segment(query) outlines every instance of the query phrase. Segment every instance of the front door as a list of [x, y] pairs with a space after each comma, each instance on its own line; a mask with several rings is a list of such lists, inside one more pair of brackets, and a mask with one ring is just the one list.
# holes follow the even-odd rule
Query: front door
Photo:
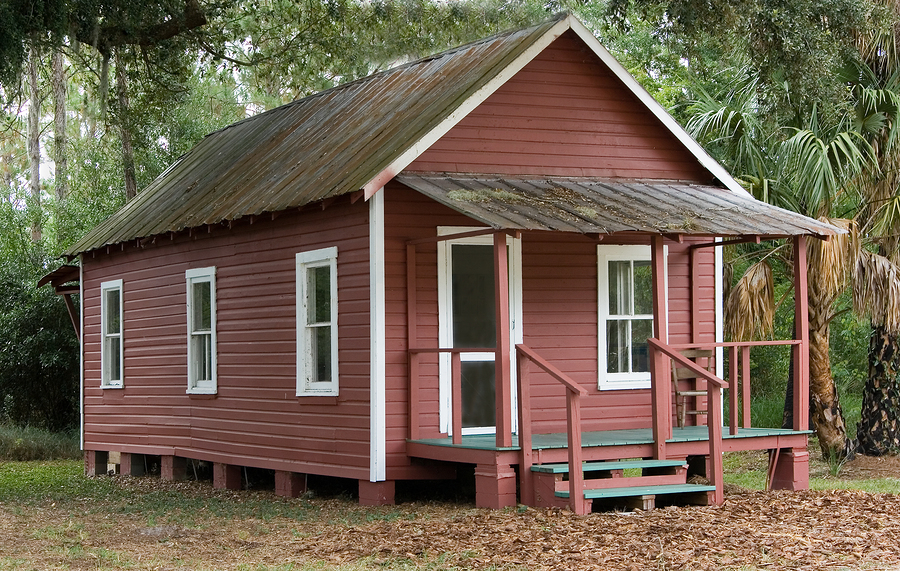
[[[441, 346], [488, 349], [488, 350], [461, 353], [462, 395], [462, 425], [464, 434], [482, 434], [495, 432], [495, 356], [493, 350], [496, 345], [496, 305], [494, 285], [493, 237], [489, 235], [441, 242], [439, 250], [439, 268], [440, 326]], [[508, 239], [510, 298], [510, 330], [512, 343], [521, 342], [521, 310], [520, 249], [518, 240]], [[444, 355], [441, 364], [441, 430], [450, 434], [451, 421], [450, 364], [449, 355]], [[442, 234], [455, 234], [471, 230], [470, 228], [439, 228]], [[515, 388], [515, 364], [511, 368]], [[509, 358], [514, 358], [514, 348]]]

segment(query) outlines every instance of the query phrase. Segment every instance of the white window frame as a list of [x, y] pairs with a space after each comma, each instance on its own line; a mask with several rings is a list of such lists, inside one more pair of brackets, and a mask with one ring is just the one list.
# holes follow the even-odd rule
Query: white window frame
[[[608, 271], [608, 261], [651, 261], [651, 245], [597, 245], [598, 271], [598, 390], [647, 389], [651, 387], [650, 372], [607, 373], [607, 323], [610, 318], [609, 308]], [[664, 269], [663, 284], [666, 302], [663, 311], [668, 312], [668, 295], [667, 262], [668, 248], [664, 246]], [[635, 315], [640, 318], [645, 316]]]
[[[297, 306], [296, 311], [297, 343], [296, 353], [297, 365], [297, 377], [296, 396], [339, 396], [338, 341], [338, 315], [337, 260], [338, 250], [336, 246], [296, 254], [296, 292]], [[312, 324], [308, 323], [308, 290], [307, 271], [319, 267], [329, 267], [331, 276], [330, 291], [330, 322]], [[331, 328], [331, 377], [329, 381], [318, 382], [313, 380], [313, 371], [310, 365], [314, 329], [326, 325]]]
[[[216, 290], [216, 266], [190, 269], [185, 271], [186, 287], [187, 333], [187, 394], [217, 394], [217, 313]], [[193, 364], [195, 359], [193, 338], [195, 334], [193, 323], [193, 284], [204, 282], [210, 283], [210, 305], [211, 319], [209, 336], [210, 342], [210, 379], [196, 379]]]
[[[101, 282], [101, 388], [124, 388], [124, 383], [124, 307], [123, 298], [124, 294], [123, 279]], [[108, 358], [107, 337], [119, 337], [119, 379], [110, 379], [110, 372], [107, 366]], [[119, 302], [116, 310], [119, 315], [119, 333], [111, 333], [107, 332], [109, 309], [107, 301], [107, 291], [118, 290], [119, 294]]]

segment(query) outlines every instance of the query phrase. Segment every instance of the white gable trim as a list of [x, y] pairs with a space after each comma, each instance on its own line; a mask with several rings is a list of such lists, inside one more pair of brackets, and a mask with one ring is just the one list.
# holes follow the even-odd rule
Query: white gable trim
[[475, 92], [434, 128], [409, 147], [376, 176], [363, 186], [366, 199], [370, 197], [404, 169], [504, 84], [523, 68], [555, 40], [570, 28], [569, 17], [560, 21], [539, 38], [512, 62], [500, 71], [482, 87]]
[[744, 195], [751, 196], [715, 159], [711, 157], [602, 45], [592, 33], [574, 16], [570, 15], [552, 27], [511, 63], [467, 99], [438, 125], [409, 147], [378, 174], [363, 186], [365, 198], [369, 198], [404, 169], [531, 61], [557, 38], [570, 29], [574, 31], [596, 55], [623, 83], [663, 124], [707, 170], [733, 192]]

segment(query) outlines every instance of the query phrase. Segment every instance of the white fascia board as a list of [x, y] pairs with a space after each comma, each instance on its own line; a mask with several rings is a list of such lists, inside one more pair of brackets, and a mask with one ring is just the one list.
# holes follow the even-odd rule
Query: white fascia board
[[467, 99], [434, 128], [410, 146], [378, 174], [362, 187], [367, 200], [431, 146], [530, 62], [557, 38], [571, 28], [570, 17], [562, 20], [551, 28], [513, 61]]
[[370, 481], [374, 482], [385, 481], [386, 475], [386, 295], [384, 263], [385, 259], [384, 231], [385, 227], [384, 193], [379, 191], [369, 203], [370, 216], [369, 235], [370, 310]]
[[701, 145], [695, 141], [654, 97], [606, 50], [595, 36], [575, 16], [570, 16], [563, 22], [575, 32], [632, 92], [669, 130], [698, 160], [711, 173], [733, 192], [743, 195], [752, 196], [731, 175], [727, 170], [706, 152]]

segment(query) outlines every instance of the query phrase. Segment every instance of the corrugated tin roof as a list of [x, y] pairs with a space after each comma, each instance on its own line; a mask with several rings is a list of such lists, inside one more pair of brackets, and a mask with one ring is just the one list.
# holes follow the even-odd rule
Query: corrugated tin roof
[[71, 247], [67, 253], [71, 255], [132, 239], [301, 206], [324, 198], [357, 191], [387, 167], [537, 41], [567, 18], [563, 14], [538, 26], [504, 33], [340, 86], [247, 119], [207, 136], [120, 210]]
[[397, 177], [398, 181], [465, 215], [497, 229], [540, 230], [608, 234], [619, 232], [640, 232], [724, 236], [756, 235], [778, 237], [812, 234], [825, 236], [843, 233], [838, 228], [756, 200], [720, 187], [661, 181], [624, 181], [558, 177], [548, 179], [501, 177], [486, 175], [421, 175], [403, 174]]

